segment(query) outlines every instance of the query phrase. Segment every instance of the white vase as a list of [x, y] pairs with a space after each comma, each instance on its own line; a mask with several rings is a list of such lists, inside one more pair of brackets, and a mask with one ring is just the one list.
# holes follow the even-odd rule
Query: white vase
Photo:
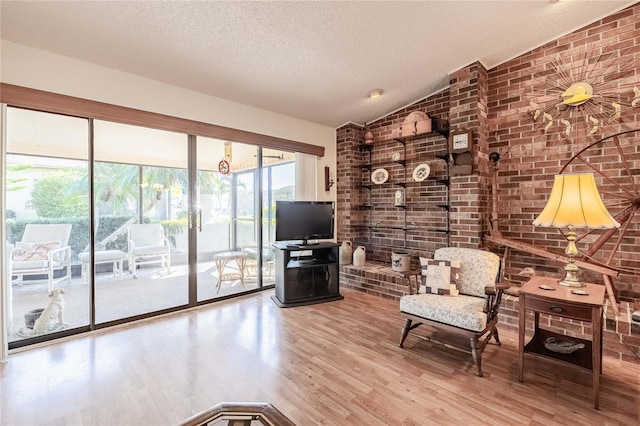
[[350, 241], [343, 241], [341, 246], [339, 248], [339, 263], [342, 265], [348, 265], [352, 263], [352, 256], [353, 252], [352, 245]]
[[357, 267], [360, 267], [365, 265], [366, 261], [366, 250], [364, 246], [359, 246], [354, 250], [353, 255], [353, 265]]

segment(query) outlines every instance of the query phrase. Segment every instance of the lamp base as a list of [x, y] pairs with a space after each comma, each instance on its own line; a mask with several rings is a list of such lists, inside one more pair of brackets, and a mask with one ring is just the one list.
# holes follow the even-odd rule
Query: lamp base
[[571, 257], [569, 263], [565, 267], [566, 274], [563, 280], [560, 280], [559, 283], [561, 285], [571, 287], [584, 287], [584, 284], [578, 280], [577, 275], [579, 269], [574, 263]]
[[583, 282], [564, 279], [559, 281], [559, 284], [564, 286], [573, 287], [582, 287], [586, 286], [582, 283]]

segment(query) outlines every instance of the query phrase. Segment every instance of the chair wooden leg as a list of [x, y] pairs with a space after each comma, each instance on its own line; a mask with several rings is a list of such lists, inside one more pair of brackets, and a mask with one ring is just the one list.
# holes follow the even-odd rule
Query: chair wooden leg
[[492, 333], [497, 345], [500, 346], [501, 346], [501, 343], [499, 339], [499, 336], [497, 327], [494, 327], [492, 331]]
[[478, 347], [478, 337], [474, 337], [470, 339], [473, 360], [477, 370], [476, 375], [480, 377], [484, 376], [483, 375], [481, 368], [481, 351]]
[[399, 345], [399, 347], [403, 348], [403, 343], [406, 338], [407, 337], [411, 327], [412, 321], [411, 319], [406, 319], [405, 324], [401, 332], [401, 339]]

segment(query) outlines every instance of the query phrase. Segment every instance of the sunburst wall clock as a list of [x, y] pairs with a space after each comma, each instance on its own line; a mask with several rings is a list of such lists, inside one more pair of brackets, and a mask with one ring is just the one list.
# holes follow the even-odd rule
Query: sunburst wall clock
[[561, 137], [576, 138], [587, 136], [600, 136], [617, 131], [617, 125], [624, 109], [640, 107], [640, 77], [635, 69], [638, 62], [636, 58], [638, 54], [628, 50], [619, 50], [607, 51], [602, 47], [584, 46], [559, 54], [551, 61], [545, 65], [543, 70], [534, 74], [534, 81], [530, 95], [530, 112], [534, 120], [544, 133], [559, 133]]

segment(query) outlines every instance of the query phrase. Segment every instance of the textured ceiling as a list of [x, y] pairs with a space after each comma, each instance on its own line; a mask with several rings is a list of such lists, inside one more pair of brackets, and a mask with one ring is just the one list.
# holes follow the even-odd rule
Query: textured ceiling
[[[447, 87], [449, 73], [478, 60], [489, 68], [630, 5], [635, 1], [530, 1], [323, 2], [103, 1], [1, 1], [0, 6], [0, 34], [3, 39], [134, 74], [203, 93], [336, 128], [348, 122], [362, 123], [371, 121]], [[384, 88], [384, 96], [374, 100], [366, 98], [367, 92], [375, 88]]]

